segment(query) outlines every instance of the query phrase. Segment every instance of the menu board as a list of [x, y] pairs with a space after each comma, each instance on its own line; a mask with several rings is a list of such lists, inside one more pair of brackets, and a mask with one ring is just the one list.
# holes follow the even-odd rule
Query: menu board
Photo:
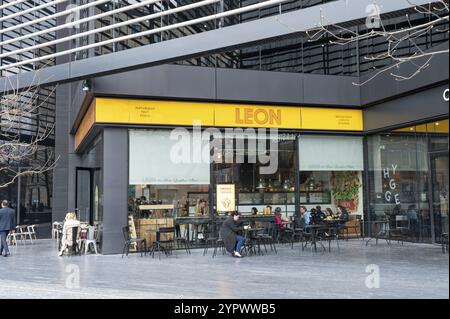
[[217, 201], [216, 205], [218, 213], [219, 212], [229, 212], [234, 211], [236, 210], [235, 189], [235, 185], [233, 184], [218, 184], [217, 187], [217, 197], [216, 195]]

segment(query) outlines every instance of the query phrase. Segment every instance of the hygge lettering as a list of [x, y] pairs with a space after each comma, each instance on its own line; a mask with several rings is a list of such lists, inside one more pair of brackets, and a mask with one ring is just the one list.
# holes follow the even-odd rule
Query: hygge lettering
[[[392, 198], [394, 198], [395, 204], [398, 205], [401, 203], [400, 200], [399, 195], [398, 193], [394, 194], [395, 189], [396, 191], [397, 185], [394, 178], [396, 174], [398, 165], [394, 164], [392, 164], [391, 168], [387, 168], [383, 169], [383, 175], [384, 179], [388, 181], [389, 188], [390, 189], [385, 192], [385, 200], [390, 203], [392, 200]], [[392, 176], [391, 173], [391, 169], [392, 171]]]
[[170, 158], [173, 163], [225, 163], [229, 164], [238, 163], [260, 163], [260, 174], [273, 174], [277, 172], [278, 168], [278, 130], [273, 128], [269, 129], [261, 128], [257, 129], [249, 128], [245, 129], [239, 128], [227, 128], [223, 132], [216, 128], [209, 128], [202, 131], [201, 125], [194, 125], [192, 133], [184, 128], [177, 128], [172, 131], [170, 135], [170, 139], [176, 142], [171, 149]]

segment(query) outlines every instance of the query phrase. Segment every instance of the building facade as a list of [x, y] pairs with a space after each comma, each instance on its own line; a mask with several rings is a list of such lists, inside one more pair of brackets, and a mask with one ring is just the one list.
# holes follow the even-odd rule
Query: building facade
[[[265, 206], [280, 207], [284, 215], [291, 216], [300, 206], [330, 208], [334, 212], [338, 205], [346, 207], [354, 219], [369, 221], [407, 215], [416, 241], [428, 243], [440, 242], [441, 234], [448, 231], [448, 55], [436, 55], [426, 68], [409, 80], [397, 81], [389, 72], [381, 73], [366, 84], [359, 85], [393, 62], [390, 58], [373, 61], [366, 57], [384, 53], [390, 43], [382, 38], [371, 38], [343, 45], [334, 43], [326, 36], [312, 42], [310, 33], [291, 29], [297, 20], [301, 28], [320, 17], [321, 8], [329, 9], [331, 19], [344, 22], [346, 32], [369, 33], [363, 11], [344, 6], [344, 1], [302, 1], [275, 1], [267, 6], [201, 21], [196, 19], [258, 4], [263, 1], [215, 1], [177, 12], [179, 7], [199, 3], [195, 1], [156, 1], [140, 6], [144, 1], [104, 1], [80, 11], [79, 20], [114, 11], [118, 13], [80, 23], [75, 29], [62, 28], [54, 31], [56, 39], [73, 36], [73, 40], [53, 44], [54, 52], [76, 49], [73, 53], [44, 59], [54, 61], [53, 78], [46, 85], [55, 86], [55, 153], [60, 158], [53, 172], [52, 221], [62, 220], [68, 211], [77, 210], [79, 219], [100, 226], [102, 253], [120, 253], [123, 246], [122, 226], [127, 225], [129, 216], [135, 216], [136, 200], [142, 198], [155, 205], [182, 204], [187, 214], [193, 214], [199, 198], [206, 200], [211, 214], [217, 209], [217, 185], [234, 184], [237, 210], [248, 214], [253, 206], [262, 211]], [[407, 1], [385, 2], [391, 10], [380, 16], [391, 31], [426, 23], [431, 18], [414, 10]], [[405, 55], [424, 50], [448, 50], [448, 32], [438, 32], [449, 28], [445, 19], [439, 26], [419, 35], [414, 43], [404, 41], [401, 49]], [[67, 2], [54, 5], [55, 12], [67, 10]], [[55, 26], [67, 23], [67, 17], [55, 17]], [[409, 75], [414, 66], [404, 66], [401, 71]], [[70, 4], [84, 6], [90, 3], [77, 1]], [[128, 6], [137, 6], [132, 10], [117, 11]], [[25, 63], [14, 68], [26, 68]]]

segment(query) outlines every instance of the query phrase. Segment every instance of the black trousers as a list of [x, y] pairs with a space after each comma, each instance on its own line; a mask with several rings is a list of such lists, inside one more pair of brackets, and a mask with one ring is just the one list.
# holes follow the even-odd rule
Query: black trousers
[[1, 243], [0, 248], [0, 254], [3, 254], [3, 250], [5, 254], [9, 254], [9, 250], [7, 240], [6, 240], [9, 233], [9, 231], [0, 231], [0, 239]]

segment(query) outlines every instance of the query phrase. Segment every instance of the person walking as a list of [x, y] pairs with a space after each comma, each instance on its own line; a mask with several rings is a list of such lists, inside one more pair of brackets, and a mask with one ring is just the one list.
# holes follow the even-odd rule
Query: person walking
[[5, 257], [10, 255], [9, 249], [7, 241], [7, 237], [10, 231], [16, 227], [16, 218], [15, 211], [9, 207], [7, 199], [1, 202], [0, 217], [0, 253]]

